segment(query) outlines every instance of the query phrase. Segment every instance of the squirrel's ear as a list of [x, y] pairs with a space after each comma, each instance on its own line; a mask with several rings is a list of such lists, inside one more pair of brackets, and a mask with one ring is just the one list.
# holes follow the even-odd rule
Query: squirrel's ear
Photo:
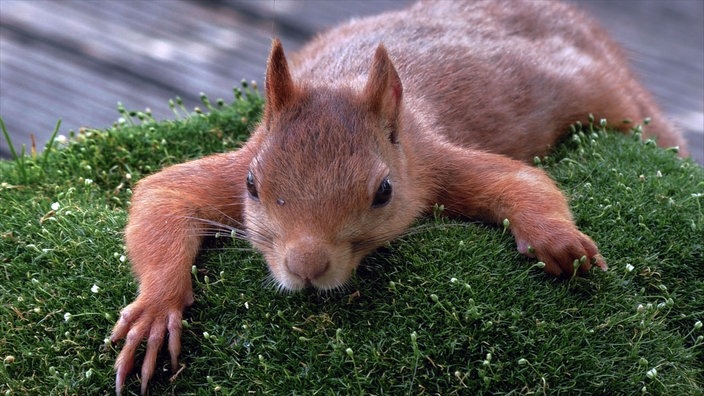
[[294, 98], [296, 89], [290, 74], [287, 61], [280, 40], [275, 38], [272, 43], [272, 47], [268, 61], [265, 79], [265, 96], [266, 100], [265, 109], [265, 119], [267, 123], [272, 115], [284, 109]]
[[370, 111], [377, 113], [381, 116], [388, 129], [390, 134], [389, 138], [392, 143], [396, 143], [398, 138], [398, 130], [399, 116], [401, 107], [402, 91], [403, 90], [401, 81], [384, 45], [380, 44], [377, 48], [374, 56], [370, 74], [363, 93], [365, 100], [369, 107]]

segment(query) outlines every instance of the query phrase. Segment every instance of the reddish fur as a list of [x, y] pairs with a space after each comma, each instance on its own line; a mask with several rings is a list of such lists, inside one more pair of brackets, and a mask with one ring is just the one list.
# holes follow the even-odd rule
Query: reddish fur
[[[576, 228], [564, 196], [544, 172], [523, 163], [548, 152], [572, 122], [585, 119], [588, 111], [617, 123], [626, 118], [639, 122], [648, 115], [655, 121], [645, 132], [658, 135], [662, 145], [682, 145], [682, 140], [630, 73], [618, 48], [597, 27], [573, 8], [555, 2], [425, 2], [406, 10], [346, 24], [317, 38], [295, 56], [290, 70], [280, 42], [275, 39], [266, 73], [266, 106], [262, 123], [243, 149], [170, 167], [141, 181], [135, 191], [125, 236], [129, 257], [140, 284], [139, 297], [124, 309], [110, 339], [127, 339], [116, 363], [118, 394], [133, 365], [135, 350], [144, 338], [148, 339], [142, 374], [142, 393], [154, 371], [157, 353], [168, 330], [172, 365], [175, 370], [180, 349], [180, 323], [183, 310], [193, 302], [190, 271], [209, 221], [245, 227], [251, 242], [264, 256], [279, 286], [294, 290], [309, 286], [326, 289], [342, 286], [364, 255], [404, 232], [411, 222], [438, 202], [451, 214], [497, 222], [508, 219], [519, 250], [546, 263], [545, 271], [555, 275], [572, 274], [574, 259], [591, 258], [579, 268], [584, 273], [594, 264], [607, 269], [594, 242]], [[393, 187], [392, 200], [382, 205], [371, 205], [387, 176]], [[250, 197], [245, 183], [251, 170], [258, 199]], [[580, 69], [571, 55], [586, 54], [590, 63]], [[497, 54], [483, 40], [504, 43]], [[517, 48], [513, 41], [524, 34], [530, 39]], [[546, 66], [530, 57], [545, 57]]]

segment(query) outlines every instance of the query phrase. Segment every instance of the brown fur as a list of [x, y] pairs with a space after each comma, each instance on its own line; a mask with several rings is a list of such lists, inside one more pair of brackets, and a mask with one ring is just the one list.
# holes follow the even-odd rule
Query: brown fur
[[[266, 73], [266, 106], [262, 122], [244, 148], [171, 167], [141, 181], [135, 191], [125, 236], [130, 261], [141, 286], [138, 298], [124, 309], [110, 339], [127, 339], [116, 363], [118, 394], [133, 366], [135, 350], [146, 337], [147, 350], [142, 368], [142, 393], [154, 371], [156, 355], [168, 330], [172, 365], [175, 370], [180, 349], [180, 324], [183, 310], [193, 302], [190, 269], [209, 224], [225, 224], [240, 230], [264, 256], [279, 287], [294, 290], [310, 286], [326, 290], [343, 285], [365, 255], [404, 232], [412, 221], [440, 202], [449, 213], [494, 222], [508, 219], [519, 250], [546, 263], [545, 271], [558, 276], [573, 273], [573, 261], [586, 258], [579, 271], [607, 267], [594, 242], [575, 227], [565, 197], [544, 172], [523, 163], [547, 152], [575, 120], [585, 121], [588, 111], [616, 123], [654, 117], [647, 134], [657, 134], [663, 145], [682, 145], [682, 140], [632, 76], [619, 50], [597, 27], [572, 7], [552, 2], [484, 2], [428, 1], [399, 12], [351, 22], [318, 37], [295, 56], [290, 68], [279, 41], [274, 41]], [[387, 178], [392, 188], [390, 201], [376, 201]]]

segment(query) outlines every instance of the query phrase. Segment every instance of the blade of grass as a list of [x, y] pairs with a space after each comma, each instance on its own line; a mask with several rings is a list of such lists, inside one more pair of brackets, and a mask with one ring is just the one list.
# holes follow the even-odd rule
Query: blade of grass
[[17, 165], [18, 170], [23, 183], [27, 182], [26, 168], [24, 162], [24, 150], [22, 150], [21, 155], [18, 155], [13, 144], [5, 125], [4, 120], [0, 116], [0, 128], [7, 142], [13, 159]]
[[57, 122], [53, 132], [46, 146], [45, 147], [44, 153], [42, 155], [42, 161], [41, 168], [43, 172], [46, 172], [46, 164], [49, 156], [48, 153], [50, 152], [62, 122], [61, 118]]

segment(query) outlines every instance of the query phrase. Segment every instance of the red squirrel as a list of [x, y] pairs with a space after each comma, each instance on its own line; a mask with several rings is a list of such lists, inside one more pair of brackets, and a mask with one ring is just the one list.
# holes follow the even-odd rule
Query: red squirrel
[[260, 124], [242, 148], [166, 168], [140, 181], [134, 190], [125, 237], [128, 256], [139, 283], [139, 296], [123, 310], [112, 332], [111, 341], [126, 340], [116, 362], [116, 390], [119, 395], [134, 364], [136, 348], [146, 339], [146, 351], [141, 369], [142, 393], [146, 390], [167, 333], [172, 367], [177, 369], [183, 311], [194, 302], [190, 272], [206, 230], [214, 223], [232, 227], [262, 253], [279, 288], [294, 291], [309, 287], [325, 290], [343, 287], [364, 256], [403, 233], [413, 221], [440, 203], [449, 214], [501, 224], [507, 218], [519, 251], [545, 263], [544, 270], [556, 276], [573, 274], [575, 264], [583, 274], [593, 266], [608, 268], [594, 241], [576, 228], [565, 196], [542, 170], [529, 165], [535, 156], [544, 156], [576, 121], [587, 122], [588, 113], [607, 119], [625, 132], [631, 128], [621, 120], [639, 121], [652, 117], [644, 136], [656, 135], [661, 146], [679, 146], [681, 155], [686, 153], [681, 135], [665, 119], [648, 94], [634, 78], [621, 51], [596, 24], [572, 6], [552, 1], [423, 1], [403, 10], [348, 22], [315, 38], [287, 62], [281, 43], [274, 39], [266, 70], [265, 109]]

